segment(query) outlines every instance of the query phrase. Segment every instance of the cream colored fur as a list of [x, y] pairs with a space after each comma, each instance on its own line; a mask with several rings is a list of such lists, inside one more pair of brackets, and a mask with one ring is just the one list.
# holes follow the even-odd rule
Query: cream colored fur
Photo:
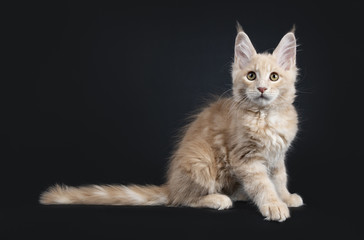
[[[297, 70], [295, 63], [296, 51], [296, 41], [292, 31], [286, 34], [272, 54], [257, 54], [247, 35], [239, 25], [235, 45], [235, 55], [232, 69], [233, 91], [233, 96], [219, 99], [202, 110], [186, 128], [169, 165], [168, 180], [164, 186], [130, 186], [116, 185], [72, 187], [55, 185], [41, 195], [40, 200], [41, 204], [96, 204], [119, 205], [158, 205], [204, 207], [219, 209], [227, 209], [232, 207], [233, 201], [242, 200], [250, 200], [254, 202], [263, 216], [268, 220], [283, 221], [290, 217], [289, 207], [297, 207], [303, 204], [302, 198], [296, 194], [291, 194], [287, 188], [287, 176], [285, 166], [285, 156], [288, 149], [297, 132], [297, 114], [293, 105], [295, 94], [295, 85]], [[279, 75], [278, 81], [273, 81], [269, 78], [273, 72]], [[254, 72], [256, 77], [253, 81], [248, 79], [248, 72]]]

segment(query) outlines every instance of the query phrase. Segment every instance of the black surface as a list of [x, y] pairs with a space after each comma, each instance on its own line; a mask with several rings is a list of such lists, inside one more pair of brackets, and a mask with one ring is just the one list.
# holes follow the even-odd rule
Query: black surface
[[263, 221], [261, 217], [251, 205], [244, 203], [236, 203], [234, 209], [223, 211], [204, 209], [180, 208], [148, 207], [111, 207], [89, 206], [62, 206], [23, 208], [8, 209], [11, 213], [8, 220], [11, 224], [7, 231], [8, 237], [35, 236], [40, 238], [55, 239], [95, 238], [104, 239], [112, 238], [123, 239], [144, 239], [148, 237], [155, 239], [194, 239], [245, 238], [261, 239], [266, 237], [272, 239], [325, 239], [329, 237], [338, 237], [346, 239], [354, 239], [359, 238], [359, 230], [349, 221], [323, 214], [320, 210], [307, 207], [292, 210], [292, 218], [283, 223]]
[[[356, 239], [361, 235], [362, 193], [361, 161], [362, 109], [361, 78], [363, 44], [361, 40], [360, 24], [363, 20], [358, 3], [349, 1], [340, 3], [254, 1], [192, 2], [179, 1], [142, 3], [110, 2], [40, 1], [18, 3], [3, 8], [6, 12], [3, 31], [4, 59], [2, 85], [2, 124], [1, 190], [0, 231], [10, 239], [19, 239], [21, 235], [44, 237], [49, 239], [83, 237], [133, 239], [151, 237], [187, 239], [191, 238], [260, 237], [301, 239], [338, 236]], [[295, 24], [299, 46], [297, 63], [300, 69], [296, 104], [300, 117], [300, 131], [287, 160], [291, 191], [301, 193], [306, 206], [292, 210], [292, 218], [281, 224], [264, 221], [254, 206], [246, 203], [236, 203], [233, 209], [222, 212], [206, 209], [147, 207], [53, 206], [39, 206], [38, 195], [51, 184], [62, 183], [70, 185], [112, 183], [162, 184], [165, 170], [179, 128], [185, 124], [186, 116], [202, 105], [209, 94], [222, 94], [231, 87], [230, 69], [233, 53], [236, 19], [240, 22], [259, 52], [273, 49], [285, 33]]]

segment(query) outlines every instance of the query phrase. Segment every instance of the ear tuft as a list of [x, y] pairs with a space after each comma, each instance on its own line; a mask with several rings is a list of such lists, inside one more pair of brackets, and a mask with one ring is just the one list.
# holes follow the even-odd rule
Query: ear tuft
[[237, 33], [243, 32], [243, 29], [241, 25], [237, 20], [236, 23], [236, 27]]
[[294, 23], [290, 31], [291, 33], [295, 34], [296, 29], [296, 25]]
[[242, 69], [249, 63], [251, 59], [256, 53], [255, 49], [252, 44], [248, 36], [245, 32], [243, 32], [241, 27], [241, 31], [238, 34], [235, 41], [235, 62], [239, 62], [239, 67]]
[[295, 66], [296, 58], [296, 39], [293, 32], [289, 32], [283, 37], [278, 45], [274, 51], [273, 54], [277, 57], [278, 63], [283, 69], [288, 70]]

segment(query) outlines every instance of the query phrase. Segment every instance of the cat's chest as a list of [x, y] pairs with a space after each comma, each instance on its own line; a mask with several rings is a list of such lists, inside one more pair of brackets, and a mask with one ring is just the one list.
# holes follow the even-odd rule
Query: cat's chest
[[255, 139], [269, 151], [284, 151], [288, 148], [296, 133], [297, 129], [297, 122], [294, 116], [288, 115], [288, 116], [281, 113], [269, 113], [259, 112], [253, 115], [252, 115], [246, 119], [246, 125], [248, 129], [250, 135]]

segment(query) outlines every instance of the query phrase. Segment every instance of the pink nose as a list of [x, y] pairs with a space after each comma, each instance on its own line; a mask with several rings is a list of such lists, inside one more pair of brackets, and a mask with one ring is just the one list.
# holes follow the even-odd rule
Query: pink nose
[[262, 87], [258, 87], [257, 90], [258, 88], [259, 92], [264, 93], [267, 89], [268, 88]]

